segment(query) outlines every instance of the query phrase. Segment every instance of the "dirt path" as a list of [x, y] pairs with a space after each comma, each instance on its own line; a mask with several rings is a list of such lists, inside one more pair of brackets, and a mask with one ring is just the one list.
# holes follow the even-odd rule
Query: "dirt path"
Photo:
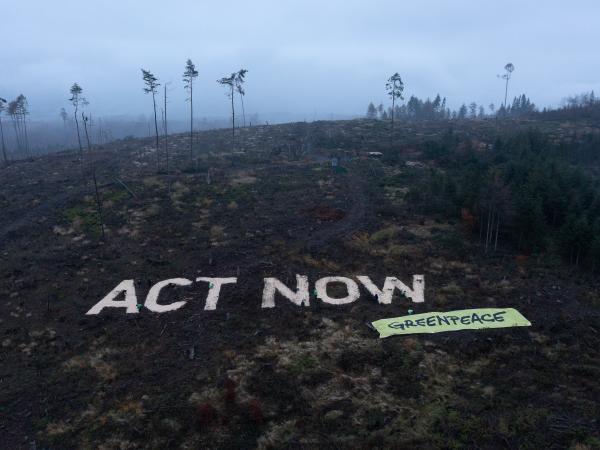
[[346, 237], [364, 227], [368, 222], [368, 204], [364, 189], [365, 181], [354, 170], [349, 169], [348, 176], [349, 178], [347, 183], [349, 191], [346, 199], [348, 204], [351, 205], [348, 212], [345, 217], [341, 220], [324, 229], [316, 231], [305, 238], [307, 248], [312, 251], [324, 246], [334, 240]]

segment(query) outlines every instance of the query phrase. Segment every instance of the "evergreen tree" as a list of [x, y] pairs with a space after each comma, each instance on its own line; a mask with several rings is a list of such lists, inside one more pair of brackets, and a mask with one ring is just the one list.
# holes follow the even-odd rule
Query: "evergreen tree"
[[475, 117], [476, 119], [477, 111], [477, 105], [475, 102], [471, 102], [469, 106], [469, 110], [470, 118], [474, 119]]
[[190, 149], [189, 147], [190, 155], [190, 161], [193, 161], [193, 83], [194, 79], [198, 77], [198, 72], [195, 68], [195, 66], [191, 60], [192, 59], [188, 59], [186, 63], [185, 70], [183, 74], [184, 89], [188, 92], [189, 96], [186, 100], [190, 102]]
[[156, 105], [156, 101], [155, 97], [157, 92], [157, 89], [160, 85], [157, 78], [149, 71], [141, 69], [144, 83], [145, 83], [144, 91], [146, 94], [150, 93], [152, 94], [154, 115], [155, 133], [156, 160], [156, 164], [157, 172], [159, 169], [159, 138], [157, 116]]
[[386, 90], [389, 96], [392, 100], [391, 119], [392, 133], [394, 128], [394, 115], [395, 105], [396, 99], [403, 99], [402, 95], [404, 88], [404, 84], [399, 74], [396, 72], [388, 79], [386, 85]]
[[74, 116], [76, 127], [78, 144], [79, 148], [80, 162], [82, 170], [83, 170], [83, 148], [82, 144], [78, 118], [78, 112], [80, 107], [85, 103], [85, 99], [82, 95], [83, 90], [76, 82], [70, 87], [71, 98], [69, 99], [72, 104], [74, 108]]
[[367, 119], [371, 119], [372, 120], [377, 118], [377, 111], [373, 103], [371, 101], [368, 106], [366, 117]]
[[15, 119], [20, 141], [23, 146], [24, 152], [27, 157], [31, 157], [29, 146], [27, 128], [27, 120], [26, 118], [29, 113], [28, 108], [28, 103], [26, 97], [21, 93], [13, 102], [9, 103], [9, 112]]
[[236, 91], [239, 94], [242, 108], [243, 122], [243, 127], [246, 127], [245, 113], [244, 98], [245, 94], [244, 85], [245, 81], [245, 77], [248, 71], [249, 70], [242, 69], [236, 73], [235, 82]]
[[235, 110], [234, 97], [235, 81], [238, 73], [233, 73], [228, 77], [224, 77], [216, 81], [223, 86], [226, 87], [227, 91], [226, 96], [230, 99], [231, 103], [232, 119], [232, 151], [236, 150], [235, 149]]
[[507, 108], [507, 104], [508, 84], [512, 74], [515, 68], [513, 64], [512, 63], [508, 63], [504, 66], [505, 72], [505, 73], [499, 77], [505, 80], [506, 80], [505, 95], [504, 102], [503, 104], [505, 108]]

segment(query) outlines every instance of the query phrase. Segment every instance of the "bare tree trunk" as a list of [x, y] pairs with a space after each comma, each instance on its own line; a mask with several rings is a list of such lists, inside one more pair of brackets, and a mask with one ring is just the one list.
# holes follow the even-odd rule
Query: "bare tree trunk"
[[77, 106], [76, 108], [75, 106], [75, 114], [74, 114], [76, 126], [77, 136], [79, 149], [80, 161], [81, 168], [83, 174], [83, 149], [82, 145], [81, 140], [79, 125], [77, 116], [78, 110]]
[[159, 138], [157, 120], [156, 104], [155, 97], [155, 93], [153, 89], [152, 93], [153, 101], [154, 114], [155, 130], [156, 151], [157, 155], [156, 158], [157, 172], [159, 169]]
[[244, 101], [243, 97], [244, 97], [241, 93], [240, 96], [241, 102], [243, 117], [243, 125], [244, 129], [246, 127], [245, 110]]
[[488, 218], [487, 223], [486, 238], [485, 249], [485, 253], [487, 253], [490, 239], [491, 229], [491, 223], [493, 215], [491, 205], [488, 209]]
[[480, 222], [479, 237], [479, 241], [481, 245], [483, 234], [483, 226], [484, 220], [482, 212], [480, 212]]
[[22, 115], [23, 127], [24, 131], [25, 145], [26, 153], [29, 158], [31, 158], [31, 155], [29, 147], [28, 136], [26, 122], [26, 118], [25, 114]]
[[98, 126], [97, 139], [97, 143], [101, 146], [103, 146], [104, 142], [103, 135], [102, 123], [102, 119], [100, 118], [97, 120], [99, 121]]
[[88, 148], [88, 152], [92, 161], [92, 174], [95, 192], [95, 197], [97, 205], [97, 211], [99, 219], [101, 230], [102, 239], [105, 240], [105, 234], [103, 222], [102, 205], [99, 194], [96, 175], [96, 170], [94, 158], [91, 154], [91, 146], [88, 133], [87, 126], [87, 122], [86, 118], [82, 115], [83, 120], [86, 138]]
[[101, 228], [102, 239], [105, 240], [105, 233], [104, 229], [103, 220], [102, 207], [98, 189], [95, 166], [92, 171], [93, 180], [94, 184], [95, 192], [95, 196], [97, 205], [97, 209]]
[[18, 117], [15, 115], [11, 115], [11, 118], [15, 132], [15, 135], [17, 144], [17, 148], [19, 153], [22, 153], [22, 148], [20, 136], [20, 126], [18, 122]]
[[190, 83], [189, 81], [190, 91], [190, 162], [194, 161], [193, 160], [193, 81], [191, 76], [190, 79]]
[[506, 106], [507, 100], [507, 94], [509, 78], [507, 76], [506, 81], [505, 93], [504, 106], [506, 110], [507, 104]]
[[234, 89], [232, 84], [231, 89], [231, 97], [232, 117], [232, 151], [235, 151], [235, 118], [234, 97]]
[[8, 165], [8, 160], [5, 143], [3, 128], [1, 117], [0, 118], [0, 133], [2, 144], [2, 149], [3, 157], [5, 165]]
[[164, 90], [164, 121], [165, 143], [166, 166], [167, 176], [169, 172], [169, 162], [168, 143], [168, 139], [167, 116], [167, 86], [165, 83]]
[[391, 125], [392, 133], [393, 135], [394, 127], [394, 118], [395, 102], [395, 98], [393, 94], [392, 97], [392, 103], [391, 120]]
[[495, 235], [494, 252], [498, 251], [497, 250], [498, 240], [499, 230], [500, 216], [497, 212], [496, 232]]

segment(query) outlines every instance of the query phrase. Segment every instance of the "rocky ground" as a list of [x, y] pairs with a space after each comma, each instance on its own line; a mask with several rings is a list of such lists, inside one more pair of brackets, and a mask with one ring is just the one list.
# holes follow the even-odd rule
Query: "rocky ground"
[[[486, 257], [458, 217], [452, 221], [417, 211], [403, 198], [414, 180], [430, 169], [415, 144], [440, 135], [449, 125], [436, 123], [398, 125], [393, 139], [402, 161], [392, 164], [366, 156], [368, 151], [386, 151], [391, 142], [387, 125], [377, 121], [303, 123], [241, 129], [234, 148], [228, 130], [199, 133], [191, 159], [187, 135], [170, 136], [168, 147], [157, 155], [152, 140], [123, 140], [84, 152], [82, 165], [76, 151], [12, 163], [0, 172], [0, 447], [8, 449], [266, 448], [600, 448], [600, 283], [591, 274], [575, 271], [555, 261], [518, 255], [508, 247]], [[293, 286], [296, 274], [308, 275], [312, 288], [319, 277], [368, 275], [379, 285], [387, 275], [409, 282], [413, 274], [426, 275], [425, 303], [415, 304], [397, 295], [391, 305], [379, 305], [364, 289], [355, 304], [332, 306], [311, 297], [311, 306], [303, 309], [278, 296], [275, 309], [261, 309], [262, 278], [273, 276]], [[381, 341], [366, 324], [374, 320], [414, 313], [481, 307], [515, 307], [532, 322], [532, 327], [393, 337]], [[166, 291], [162, 301], [189, 300], [185, 307], [170, 313], [104, 311], [96, 317], [85, 313], [123, 279], [134, 279], [141, 298], [155, 282], [169, 277], [238, 276], [237, 287], [223, 290], [216, 311], [204, 311], [205, 285]], [[563, 138], [585, 130], [586, 124], [474, 121], [453, 126], [484, 152], [500, 127], [539, 127], [547, 134]], [[96, 168], [105, 232], [103, 240], [90, 173]]]

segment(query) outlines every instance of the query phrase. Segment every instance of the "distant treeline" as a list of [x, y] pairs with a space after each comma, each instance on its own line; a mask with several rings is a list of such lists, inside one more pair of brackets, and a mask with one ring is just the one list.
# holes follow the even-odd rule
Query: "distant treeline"
[[[513, 101], [506, 106], [502, 105], [498, 108], [492, 103], [485, 107], [474, 102], [467, 104], [463, 103], [458, 110], [451, 110], [446, 104], [446, 97], [442, 98], [439, 94], [432, 100], [428, 97], [425, 101], [412, 95], [405, 104], [394, 106], [394, 117], [398, 120], [412, 121], [427, 120], [454, 120], [477, 119], [489, 117], [515, 118], [532, 117], [543, 119], [554, 119], [558, 120], [583, 118], [600, 119], [600, 101], [593, 92], [570, 97], [565, 100], [565, 105], [557, 109], [544, 109], [539, 111], [531, 100], [524, 94], [514, 97]], [[387, 120], [391, 118], [392, 112], [391, 106], [386, 108], [382, 103], [376, 106], [371, 101], [367, 108], [366, 118], [376, 120]]]
[[[412, 95], [404, 105], [396, 105], [394, 109], [394, 117], [398, 120], [444, 120], [453, 119], [458, 120], [482, 118], [491, 116], [512, 117], [522, 117], [530, 114], [536, 111], [536, 107], [525, 94], [515, 97], [512, 103], [506, 107], [503, 105], [497, 110], [494, 104], [487, 105], [487, 109], [482, 105], [472, 102], [467, 105], [463, 103], [458, 110], [451, 110], [446, 104], [446, 98], [441, 98], [439, 94], [432, 100], [429, 98], [422, 100]], [[369, 119], [386, 120], [392, 117], [392, 109], [384, 107], [382, 103], [376, 107], [372, 102], [368, 106], [366, 116]]]
[[567, 98], [563, 107], [555, 109], [545, 109], [539, 113], [539, 117], [542, 118], [554, 120], [570, 120], [583, 119], [600, 120], [600, 99], [598, 99], [592, 90], [591, 92], [582, 94]]

